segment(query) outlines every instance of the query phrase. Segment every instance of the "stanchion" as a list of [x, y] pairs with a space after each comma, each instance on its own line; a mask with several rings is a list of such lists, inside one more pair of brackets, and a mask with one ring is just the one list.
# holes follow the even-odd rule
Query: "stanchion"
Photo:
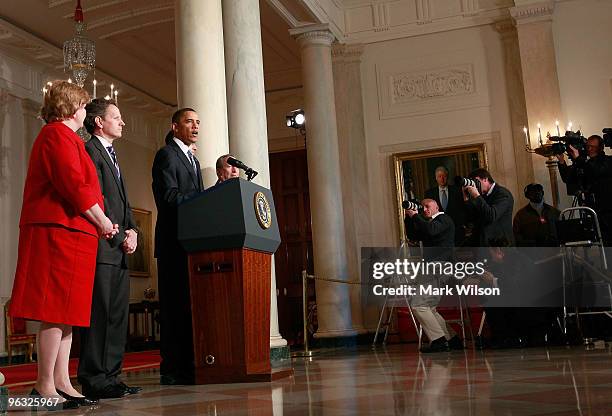
[[306, 270], [302, 270], [302, 301], [303, 323], [303, 333], [304, 351], [296, 351], [291, 353], [291, 356], [295, 358], [300, 357], [312, 357], [315, 352], [309, 349], [308, 332], [308, 298], [307, 281], [308, 275]]

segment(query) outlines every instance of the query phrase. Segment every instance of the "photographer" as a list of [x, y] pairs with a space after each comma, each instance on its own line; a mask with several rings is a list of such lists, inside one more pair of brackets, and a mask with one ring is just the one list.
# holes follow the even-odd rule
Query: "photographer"
[[489, 172], [485, 168], [480, 168], [473, 171], [469, 176], [472, 180], [477, 181], [480, 185], [480, 190], [475, 186], [464, 186], [463, 190], [469, 216], [474, 225], [474, 231], [472, 237], [472, 243], [476, 246], [484, 247], [488, 246], [488, 242], [493, 239], [506, 238], [509, 242], [513, 242], [512, 216], [514, 200], [510, 191], [495, 182]]
[[[412, 223], [417, 237], [426, 248], [424, 255], [426, 261], [451, 261], [453, 256], [452, 249], [454, 243], [455, 225], [450, 217], [439, 210], [437, 202], [432, 199], [424, 199], [422, 203], [423, 209], [423, 215], [419, 215], [415, 209], [405, 209], [408, 221]], [[435, 308], [442, 298], [438, 295], [426, 296], [421, 295], [412, 297], [411, 304], [412, 310], [430, 341], [430, 345], [420, 349], [422, 353], [444, 352], [453, 349], [463, 349], [463, 344], [457, 335]]]
[[568, 145], [568, 155], [572, 161], [572, 165], [567, 165], [564, 154], [557, 155], [562, 180], [570, 187], [577, 187], [577, 194], [581, 199], [580, 204], [594, 209], [598, 216], [604, 243], [608, 246], [612, 240], [612, 195], [610, 191], [612, 184], [612, 158], [604, 154], [604, 142], [601, 136], [593, 135], [588, 138], [585, 146], [586, 152], [582, 154], [573, 146]]
[[439, 247], [450, 248], [454, 247], [455, 226], [452, 219], [439, 209], [437, 202], [432, 199], [424, 199], [421, 203], [423, 207], [423, 215], [418, 215], [417, 210], [406, 209], [405, 213], [412, 224], [410, 228], [414, 230], [414, 238], [423, 242], [424, 247]]

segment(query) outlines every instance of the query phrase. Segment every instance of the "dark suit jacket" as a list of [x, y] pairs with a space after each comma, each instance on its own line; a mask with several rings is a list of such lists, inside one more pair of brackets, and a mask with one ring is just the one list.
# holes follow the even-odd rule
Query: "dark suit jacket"
[[125, 230], [130, 229], [137, 230], [132, 214], [128, 199], [127, 192], [123, 180], [118, 177], [116, 168], [107, 151], [99, 140], [94, 135], [85, 145], [86, 150], [91, 158], [96, 169], [102, 193], [104, 197], [104, 209], [105, 213], [112, 223], [119, 225], [119, 232], [113, 238], [108, 240], [100, 239], [98, 245], [97, 262], [107, 264], [119, 265], [123, 267], [127, 267], [125, 254], [121, 246], [125, 238]]
[[557, 237], [556, 226], [560, 211], [554, 207], [544, 203], [541, 217], [538, 213], [529, 203], [519, 210], [515, 216], [513, 222], [513, 228], [515, 240], [518, 247], [555, 247], [559, 245]]
[[505, 237], [510, 243], [514, 242], [512, 223], [513, 204], [514, 202], [511, 192], [497, 183], [489, 196], [479, 196], [475, 199], [471, 199], [467, 204], [471, 211], [470, 215], [475, 225], [474, 231], [476, 239], [473, 243], [483, 247], [488, 247], [490, 239]]
[[425, 248], [424, 253], [425, 260], [452, 260], [452, 249], [455, 245], [455, 226], [450, 216], [445, 214], [441, 214], [430, 220], [420, 215], [413, 216], [410, 220], [413, 224], [418, 239], [422, 241]]
[[417, 234], [425, 247], [454, 247], [454, 238], [455, 226], [449, 215], [441, 214], [430, 220], [420, 215], [412, 216]]
[[439, 190], [438, 186], [428, 189], [425, 193], [425, 197], [436, 201], [441, 211], [450, 216], [455, 226], [455, 239], [456, 243], [461, 243], [464, 238], [464, 232], [463, 227], [466, 221], [466, 217], [465, 206], [463, 198], [463, 194], [460, 188], [454, 185], [448, 185], [448, 203], [445, 211], [442, 207], [439, 196]]
[[152, 188], [158, 212], [155, 233], [155, 257], [166, 255], [171, 256], [176, 252], [183, 252], [177, 240], [177, 206], [204, 190], [199, 162], [196, 158], [197, 174], [195, 173], [189, 160], [173, 139], [171, 142], [159, 150], [155, 157], [152, 170]]

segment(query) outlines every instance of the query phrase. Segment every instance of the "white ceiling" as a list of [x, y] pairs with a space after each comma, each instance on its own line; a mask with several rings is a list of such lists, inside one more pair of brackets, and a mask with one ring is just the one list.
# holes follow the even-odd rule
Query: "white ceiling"
[[[176, 88], [174, 30], [174, 0], [81, 0], [85, 21], [88, 25], [87, 36], [96, 42], [96, 62], [97, 69], [129, 86], [134, 91], [142, 92], [169, 106], [176, 106]], [[316, 21], [312, 15], [297, 0], [260, 0], [261, 27], [266, 91], [290, 88], [301, 85], [299, 46], [289, 34], [290, 22]], [[9, 23], [58, 48], [62, 47], [64, 41], [72, 37], [74, 33], [73, 17], [76, 0], [1, 0], [0, 5], [0, 16]]]

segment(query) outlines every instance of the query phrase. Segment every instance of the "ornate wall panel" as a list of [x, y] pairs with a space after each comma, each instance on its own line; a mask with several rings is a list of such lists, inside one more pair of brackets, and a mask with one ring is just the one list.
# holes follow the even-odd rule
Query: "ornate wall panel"
[[482, 55], [474, 51], [457, 51], [451, 54], [441, 54], [422, 57], [415, 59], [383, 62], [376, 65], [379, 106], [379, 114], [381, 119], [429, 114], [489, 105], [486, 66]]

